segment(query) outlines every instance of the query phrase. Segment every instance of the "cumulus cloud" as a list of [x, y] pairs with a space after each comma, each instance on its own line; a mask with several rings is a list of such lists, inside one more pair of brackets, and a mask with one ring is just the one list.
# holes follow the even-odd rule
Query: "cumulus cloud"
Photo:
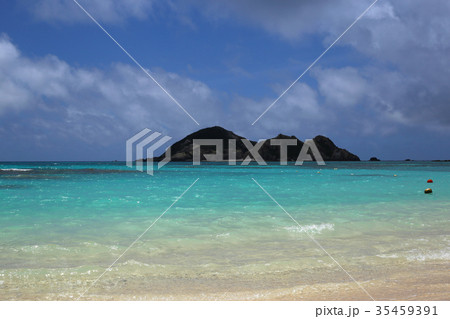
[[[76, 68], [54, 56], [32, 59], [22, 55], [6, 36], [1, 36], [0, 41], [0, 112], [3, 128], [11, 134], [25, 134], [27, 130], [43, 128], [48, 130], [48, 140], [57, 135], [80, 139], [88, 143], [107, 144], [116, 143], [119, 136], [125, 138], [145, 127], [176, 135], [191, 131], [196, 126], [161, 89], [138, 68], [123, 64], [114, 64], [106, 70]], [[210, 122], [212, 114], [220, 114], [220, 105], [211, 89], [203, 83], [158, 69], [155, 76], [200, 122]], [[8, 121], [8, 117], [14, 117], [15, 121]]]
[[[319, 90], [331, 112], [333, 107], [342, 106], [351, 106], [368, 107], [383, 119], [407, 125], [415, 125], [419, 124], [446, 130], [450, 127], [450, 95], [447, 82], [450, 75], [450, 61], [448, 57], [450, 49], [450, 2], [444, 0], [422, 1], [418, 0], [398, 1], [383, 0], [378, 2], [336, 45], [350, 47], [368, 61], [356, 67], [349, 61], [349, 67], [337, 68], [320, 68], [320, 63], [313, 69], [311, 75], [316, 79]], [[233, 19], [265, 29], [269, 33], [278, 35], [289, 41], [301, 41], [304, 35], [310, 34], [318, 36], [323, 39], [324, 48], [337, 38], [373, 1], [350, 0], [288, 1], [268, 1], [246, 0], [216, 1], [190, 0], [197, 5], [206, 7], [203, 12], [212, 19], [223, 21]], [[333, 50], [327, 54], [333, 54]]]
[[296, 134], [300, 138], [311, 138], [319, 134], [323, 134], [330, 133], [330, 128], [335, 128], [338, 117], [336, 112], [327, 110], [326, 105], [322, 104], [319, 92], [310, 86], [304, 83], [299, 83], [291, 89], [291, 91], [276, 103], [255, 125], [251, 125], [260, 114], [274, 101], [277, 93], [281, 93], [285, 88], [277, 84], [273, 97], [266, 97], [259, 99], [252, 99], [240, 96], [236, 96], [231, 102], [229, 108], [229, 117], [225, 123], [233, 130], [244, 136], [255, 139], [274, 137], [280, 133], [287, 134]]
[[332, 68], [324, 69], [319, 68], [313, 71], [314, 76], [319, 84], [319, 92], [325, 97], [326, 101], [329, 105], [346, 106], [354, 106], [361, 102], [370, 90], [366, 80], [360, 74], [356, 68], [346, 67], [345, 68], [337, 69]]
[[[74, 67], [54, 56], [31, 58], [24, 55], [5, 35], [0, 40], [0, 87], [4, 94], [0, 94], [0, 120], [2, 124], [0, 134], [4, 140], [21, 139], [21, 143], [32, 143], [40, 145], [57, 145], [63, 143], [78, 141], [95, 146], [122, 145], [125, 140], [144, 127], [178, 138], [199, 128], [140, 70], [136, 67], [125, 64], [114, 64], [104, 70]], [[156, 69], [154, 75], [192, 114], [204, 127], [218, 124], [233, 130], [242, 135], [257, 139], [262, 137], [269, 138], [281, 133], [301, 134], [298, 137], [309, 138], [317, 134], [326, 134], [338, 124], [339, 112], [327, 110], [327, 106], [321, 102], [321, 93], [306, 83], [298, 83], [262, 120], [263, 124], [254, 127], [250, 125], [263, 109], [272, 102], [272, 97], [267, 96], [258, 100], [235, 95], [229, 105], [222, 105], [218, 97], [223, 97], [224, 93], [211, 90], [206, 84], [175, 74]], [[277, 85], [275, 94], [283, 91], [283, 86]]]

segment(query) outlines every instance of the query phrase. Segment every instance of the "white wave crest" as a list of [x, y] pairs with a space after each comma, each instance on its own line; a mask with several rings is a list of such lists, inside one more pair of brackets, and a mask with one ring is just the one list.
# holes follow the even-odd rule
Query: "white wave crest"
[[19, 172], [32, 171], [32, 169], [23, 169], [15, 168], [11, 168], [9, 169], [0, 169], [0, 171], [17, 171]]
[[301, 225], [301, 227], [295, 226], [284, 227], [284, 229], [290, 232], [294, 232], [298, 233], [305, 232], [316, 234], [320, 234], [321, 232], [325, 230], [332, 231], [334, 230], [334, 224], [326, 223], [321, 224]]
[[416, 250], [412, 250], [406, 255], [407, 260], [412, 261], [416, 261], [437, 260], [450, 260], [450, 249], [448, 248], [438, 251], [431, 251], [427, 252]]
[[218, 234], [217, 233], [216, 238], [225, 237], [229, 237], [230, 235], [230, 233], [220, 233], [222, 234]]

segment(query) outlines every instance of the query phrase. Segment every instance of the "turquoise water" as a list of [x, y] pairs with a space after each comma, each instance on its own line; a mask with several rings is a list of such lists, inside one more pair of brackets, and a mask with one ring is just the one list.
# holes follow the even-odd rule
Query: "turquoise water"
[[[196, 294], [207, 292], [249, 289], [275, 289], [288, 287], [293, 282], [307, 284], [349, 279], [339, 277], [339, 269], [305, 233], [309, 233], [332, 255], [361, 280], [372, 280], [384, 269], [400, 264], [448, 263], [450, 256], [450, 162], [375, 162], [329, 163], [324, 168], [311, 163], [301, 166], [230, 166], [226, 164], [205, 164], [195, 167], [184, 164], [171, 163], [151, 176], [127, 167], [121, 162], [47, 163], [0, 163], [0, 298], [5, 299], [70, 299], [80, 294], [198, 178], [192, 187], [87, 293], [104, 296], [117, 295], [124, 291], [133, 296], [141, 294], [157, 295]], [[303, 228], [299, 228], [287, 214], [251, 179], [256, 180]], [[433, 187], [433, 195], [424, 195], [424, 188]], [[324, 275], [324, 269], [334, 270], [330, 276]], [[431, 177], [433, 184], [425, 183]]]

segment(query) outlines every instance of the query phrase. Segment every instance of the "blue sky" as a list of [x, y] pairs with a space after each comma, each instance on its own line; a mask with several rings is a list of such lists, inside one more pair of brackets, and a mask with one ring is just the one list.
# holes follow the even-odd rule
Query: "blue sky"
[[199, 122], [199, 127], [171, 101], [82, 11], [72, 0], [19, 0], [0, 3], [0, 161], [31, 160], [123, 160], [125, 140], [146, 127], [179, 139], [200, 128], [219, 125], [252, 139], [269, 138], [281, 133], [295, 135], [302, 140], [322, 134], [364, 159], [375, 156], [385, 159], [450, 159], [450, 93], [448, 81], [450, 74], [449, 56], [450, 50], [450, 6], [447, 1], [381, 0], [268, 112], [253, 127], [251, 123], [315, 60], [373, 1], [360, 0], [281, 1], [261, 0], [188, 0], [182, 1], [132, 0], [78, 0]]

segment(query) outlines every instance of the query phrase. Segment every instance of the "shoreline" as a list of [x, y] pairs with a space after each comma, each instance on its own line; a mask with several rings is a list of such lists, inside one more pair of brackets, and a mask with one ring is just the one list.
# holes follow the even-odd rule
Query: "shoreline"
[[[189, 301], [209, 301], [218, 300], [255, 301], [259, 300], [276, 301], [331, 301], [372, 300], [361, 288], [338, 269], [334, 269], [332, 282], [309, 284], [293, 284], [282, 287], [264, 287], [270, 282], [271, 286], [276, 284], [271, 277], [267, 282], [262, 278], [253, 278], [258, 274], [250, 274], [246, 277], [232, 278], [210, 278], [206, 279], [198, 278], [182, 278], [181, 273], [179, 278], [166, 278], [132, 275], [126, 277], [122, 275], [116, 278], [107, 275], [93, 287], [81, 300], [89, 300], [102, 301], [110, 300]], [[448, 269], [448, 264], [446, 260], [438, 262], [418, 262], [398, 265], [389, 269], [380, 266], [376, 274], [356, 273], [353, 268], [349, 271], [358, 280], [364, 276], [369, 279], [358, 281], [376, 301], [414, 300], [449, 300], [450, 276]], [[36, 278], [35, 282], [28, 273], [28, 281], [23, 283], [25, 287], [13, 287], [8, 283], [3, 283], [0, 287], [2, 291], [2, 300], [75, 300], [84, 289], [92, 282], [92, 278], [84, 281], [79, 277], [75, 278], [63, 277], [56, 281], [44, 282], [42, 278]], [[280, 286], [286, 285], [280, 281]], [[249, 290], [250, 285], [255, 288]], [[173, 287], [169, 288], [172, 282]]]

